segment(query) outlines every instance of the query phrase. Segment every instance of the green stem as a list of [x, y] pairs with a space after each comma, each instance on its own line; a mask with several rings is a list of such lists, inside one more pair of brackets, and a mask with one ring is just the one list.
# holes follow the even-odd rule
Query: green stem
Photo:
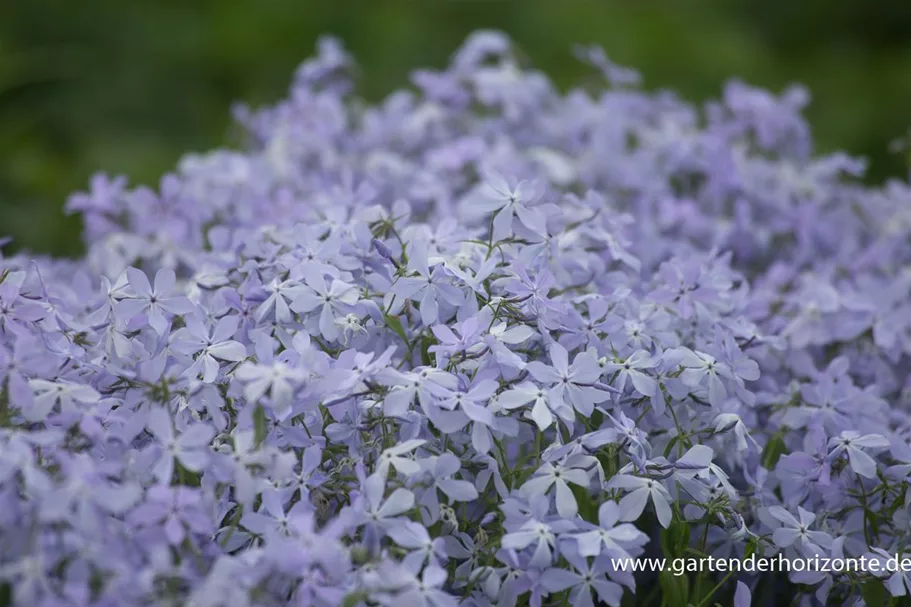
[[697, 605], [696, 607], [702, 607], [708, 603], [711, 598], [731, 577], [736, 571], [730, 571]]

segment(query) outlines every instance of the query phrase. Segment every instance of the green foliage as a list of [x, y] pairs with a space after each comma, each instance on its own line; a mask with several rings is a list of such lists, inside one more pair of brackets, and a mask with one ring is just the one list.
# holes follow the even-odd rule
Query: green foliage
[[686, 607], [690, 604], [688, 600], [689, 594], [689, 581], [688, 577], [684, 575], [678, 576], [668, 570], [660, 572], [659, 581], [662, 591], [662, 602], [669, 607]]
[[586, 487], [570, 483], [569, 486], [577, 503], [580, 517], [585, 520], [594, 524], [598, 524], [598, 512], [599, 504], [597, 504]]
[[888, 594], [885, 587], [881, 581], [877, 580], [870, 580], [863, 584], [861, 593], [863, 598], [867, 605], [873, 606], [880, 605], [886, 605], [888, 602]]
[[268, 435], [268, 419], [264, 407], [261, 405], [256, 405], [253, 413], [254, 429], [254, 444], [257, 449], [260, 446]]
[[778, 460], [783, 454], [787, 453], [787, 448], [783, 440], [781, 432], [771, 437], [763, 450], [761, 458], [762, 464], [766, 469], [773, 470], [776, 465]]
[[373, 101], [405, 83], [411, 69], [425, 65], [441, 67], [468, 33], [478, 28], [501, 28], [513, 37], [527, 59], [557, 79], [559, 86], [583, 83], [589, 72], [570, 55], [573, 43], [598, 43], [617, 61], [641, 69], [648, 87], [670, 87], [695, 100], [718, 96], [724, 81], [733, 75], [777, 91], [794, 80], [808, 84], [815, 97], [808, 114], [824, 151], [840, 148], [873, 158], [871, 179], [906, 171], [904, 153], [889, 154], [888, 143], [908, 131], [911, 95], [911, 40], [905, 34], [911, 26], [911, 5], [907, 2], [832, 0], [823, 9], [818, 3], [783, 0], [701, 0], [695, 3], [658, 0], [650, 3], [492, 0], [485, 2], [318, 2], [314, 0], [217, 0], [124, 2], [117, 0], [4, 0], [0, 14], [0, 232], [15, 236], [15, 247], [68, 255], [79, 251], [79, 220], [59, 212], [68, 193], [85, 188], [90, 175], [97, 170], [128, 174], [134, 182], [154, 184], [186, 151], [203, 150], [235, 141], [228, 105], [239, 98], [259, 104], [282, 97], [294, 67], [313, 52], [316, 36], [327, 32], [340, 36], [358, 59], [360, 92]]
[[660, 539], [662, 550], [666, 558], [670, 559], [687, 556], [686, 551], [689, 546], [690, 534], [690, 526], [691, 525], [675, 516], [669, 527], [662, 530]]
[[404, 330], [400, 319], [396, 316], [387, 314], [384, 317], [387, 326], [397, 334], [406, 344], [409, 343], [408, 338]]

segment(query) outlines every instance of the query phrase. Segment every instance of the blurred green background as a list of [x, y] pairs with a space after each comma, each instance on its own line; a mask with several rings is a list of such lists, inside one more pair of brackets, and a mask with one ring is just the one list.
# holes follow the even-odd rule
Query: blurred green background
[[616, 1], [574, 0], [474, 1], [134, 0], [0, 0], [0, 235], [13, 235], [14, 247], [68, 256], [80, 251], [79, 220], [61, 213], [67, 193], [83, 188], [96, 170], [128, 174], [133, 183], [154, 183], [187, 151], [200, 151], [230, 142], [230, 104], [238, 99], [261, 105], [282, 97], [296, 65], [313, 52], [316, 38], [325, 32], [339, 35], [360, 62], [360, 94], [375, 101], [405, 83], [412, 67], [441, 66], [473, 28], [497, 28], [508, 32], [534, 63], [564, 87], [580, 80], [586, 72], [571, 56], [572, 43], [599, 43], [615, 61], [641, 70], [648, 88], [673, 88], [692, 101], [718, 96], [725, 80], [733, 76], [778, 91], [791, 82], [804, 82], [814, 94], [809, 114], [821, 152], [841, 149], [871, 158], [871, 181], [908, 172], [903, 156], [888, 151], [889, 143], [911, 127], [911, 0], [742, 0]]

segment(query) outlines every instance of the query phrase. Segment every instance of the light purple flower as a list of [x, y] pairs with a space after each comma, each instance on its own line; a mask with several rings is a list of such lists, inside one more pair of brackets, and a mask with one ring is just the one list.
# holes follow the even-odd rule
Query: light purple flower
[[176, 277], [172, 270], [164, 268], [156, 273], [153, 287], [145, 273], [135, 268], [127, 268], [126, 272], [132, 293], [131, 295], [119, 301], [115, 308], [115, 315], [126, 321], [141, 315], [146, 316], [149, 325], [160, 335], [164, 335], [168, 325], [168, 315], [180, 315], [190, 313], [193, 309], [192, 303], [176, 290]]
[[238, 318], [233, 316], [226, 316], [218, 321], [210, 331], [199, 319], [188, 317], [186, 327], [178, 330], [172, 336], [172, 348], [176, 351], [195, 358], [194, 362], [187, 370], [187, 375], [196, 376], [201, 375], [205, 383], [214, 383], [220, 369], [220, 362], [239, 362], [245, 359], [247, 355], [246, 347], [241, 343], [232, 339], [238, 328]]
[[830, 439], [828, 445], [830, 449], [829, 457], [833, 460], [845, 454], [853, 471], [866, 478], [875, 478], [877, 469], [876, 461], [864, 450], [881, 450], [889, 448], [890, 444], [886, 437], [876, 434], [862, 435], [857, 431], [845, 430], [837, 437]]
[[499, 406], [506, 410], [512, 410], [526, 405], [533, 401], [532, 409], [526, 414], [537, 424], [539, 430], [543, 432], [554, 423], [554, 412], [563, 420], [570, 422], [575, 418], [571, 408], [562, 400], [562, 395], [554, 394], [554, 389], [548, 390], [527, 381], [521, 383], [509, 390], [500, 394], [497, 399]]
[[592, 352], [580, 352], [574, 359], [572, 365], [569, 364], [567, 350], [556, 341], [548, 347], [552, 366], [545, 365], [539, 361], [530, 362], [526, 368], [537, 381], [551, 386], [548, 397], [554, 399], [556, 408], [562, 408], [562, 403], [568, 403], [586, 417], [590, 416], [596, 404], [603, 402], [608, 398], [609, 394], [592, 386], [601, 375], [601, 370]]
[[565, 464], [561, 463], [553, 464], [546, 462], [536, 471], [534, 476], [524, 483], [521, 489], [528, 497], [547, 495], [553, 487], [557, 512], [565, 518], [574, 518], [578, 512], [577, 502], [568, 484], [572, 483], [587, 489], [590, 482], [589, 473], [580, 467], [574, 467], [571, 459]]
[[175, 471], [175, 462], [179, 462], [182, 467], [192, 472], [200, 472], [209, 460], [209, 447], [216, 432], [210, 426], [201, 423], [189, 425], [178, 433], [175, 428], [174, 422], [168, 412], [162, 408], [155, 408], [149, 414], [147, 425], [148, 429], [157, 441], [160, 450], [151, 472], [158, 481], [166, 484], [170, 483]]
[[656, 514], [661, 525], [665, 528], [669, 527], [672, 517], [671, 503], [673, 498], [660, 481], [626, 474], [620, 474], [610, 479], [607, 485], [608, 489], [623, 489], [629, 492], [619, 501], [620, 521], [635, 521], [640, 517], [649, 501], [653, 504]]
[[646, 372], [658, 366], [658, 361], [654, 360], [645, 350], [637, 350], [626, 358], [617, 362], [607, 362], [602, 369], [606, 373], [616, 373], [615, 387], [623, 392], [629, 380], [636, 391], [645, 396], [651, 396], [655, 394], [658, 388], [657, 381]]
[[476, 203], [478, 211], [491, 213], [495, 212], [492, 222], [493, 229], [491, 234], [492, 242], [499, 242], [511, 235], [513, 217], [517, 216], [524, 226], [539, 233], [546, 233], [546, 219], [543, 213], [533, 206], [540, 198], [539, 185], [533, 182], [521, 181], [513, 185], [500, 175], [488, 174]]
[[598, 527], [585, 532], [578, 533], [573, 536], [578, 545], [578, 553], [584, 557], [596, 557], [603, 554], [616, 558], [632, 558], [628, 551], [641, 547], [648, 541], [648, 537], [630, 523], [620, 523], [621, 510], [617, 502], [609, 500], [601, 504], [598, 511]]
[[785, 509], [779, 506], [773, 506], [768, 509], [770, 515], [783, 524], [773, 531], [773, 539], [776, 545], [784, 548], [796, 544], [804, 556], [812, 558], [817, 555], [826, 556], [826, 550], [832, 546], [832, 536], [822, 531], [809, 530], [816, 519], [816, 515], [798, 506], [798, 519]]
[[338, 318], [343, 318], [350, 312], [359, 299], [357, 290], [355, 286], [334, 278], [328, 284], [322, 271], [309, 272], [304, 288], [298, 289], [295, 297], [289, 306], [292, 311], [303, 314], [318, 314], [318, 328], [324, 338], [331, 341], [339, 339], [342, 334], [342, 330], [337, 322]]

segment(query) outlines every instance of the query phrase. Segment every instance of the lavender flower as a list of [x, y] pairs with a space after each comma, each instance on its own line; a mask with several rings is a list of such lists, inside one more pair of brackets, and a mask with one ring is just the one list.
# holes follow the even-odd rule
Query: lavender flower
[[638, 75], [591, 48], [581, 55], [595, 70], [592, 87], [561, 92], [543, 73], [524, 68], [507, 36], [487, 31], [473, 34], [445, 68], [415, 72], [412, 91], [397, 91], [378, 105], [358, 100], [350, 77], [354, 59], [328, 38], [296, 72], [287, 99], [262, 109], [235, 111], [252, 147], [188, 156], [153, 189], [97, 174], [66, 206], [84, 218], [87, 254], [76, 260], [31, 259], [24, 253], [0, 256], [0, 591], [14, 605], [118, 606], [169, 605], [429, 606], [774, 604], [784, 595], [803, 605], [872, 603], [911, 592], [906, 574], [794, 572], [786, 579], [763, 574], [739, 581], [708, 570], [677, 576], [623, 570], [615, 559], [764, 555], [888, 558], [905, 552], [910, 535], [911, 272], [911, 185], [898, 179], [877, 187], [862, 182], [863, 162], [840, 153], [815, 157], [800, 88], [777, 95], [734, 82], [704, 107], [641, 89]]

